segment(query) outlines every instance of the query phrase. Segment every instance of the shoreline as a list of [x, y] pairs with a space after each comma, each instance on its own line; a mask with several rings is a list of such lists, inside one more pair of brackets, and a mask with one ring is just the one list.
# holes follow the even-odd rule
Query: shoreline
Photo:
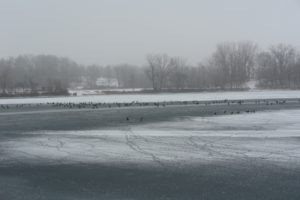
[[[59, 104], [59, 106], [48, 104], [27, 105], [22, 107], [13, 106], [8, 109], [0, 107], [0, 132], [21, 131], [25, 132], [37, 130], [86, 130], [98, 128], [120, 127], [132, 125], [166, 121], [179, 118], [194, 117], [204, 117], [230, 115], [250, 115], [256, 112], [278, 110], [300, 109], [300, 103], [299, 99], [285, 99], [283, 104], [278, 99], [273, 101], [260, 100], [258, 104], [256, 100], [246, 100], [241, 103], [238, 101], [210, 101], [206, 101], [201, 103], [197, 102], [188, 102], [192, 104], [180, 102], [177, 104], [172, 103], [171, 105], [167, 104], [164, 106], [155, 103], [144, 106], [139, 104], [140, 103], [131, 105], [123, 104], [119, 107], [115, 104], [101, 104], [101, 106], [94, 108], [94, 104], [87, 104], [83, 106], [80, 104], [71, 107], [64, 107], [70, 104]], [[81, 106], [80, 108], [75, 106]]]

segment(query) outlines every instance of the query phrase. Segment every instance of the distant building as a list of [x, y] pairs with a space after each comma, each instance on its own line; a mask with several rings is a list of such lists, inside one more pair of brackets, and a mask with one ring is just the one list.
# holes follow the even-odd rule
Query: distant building
[[108, 88], [118, 88], [119, 86], [118, 80], [114, 78], [107, 78], [101, 77], [97, 79], [96, 84], [97, 87]]

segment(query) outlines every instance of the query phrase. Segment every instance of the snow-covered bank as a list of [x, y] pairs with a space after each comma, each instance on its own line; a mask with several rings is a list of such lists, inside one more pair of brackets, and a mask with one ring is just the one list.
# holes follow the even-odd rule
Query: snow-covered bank
[[174, 101], [178, 101], [211, 100], [221, 100], [228, 99], [232, 100], [243, 99], [258, 99], [281, 98], [300, 98], [300, 91], [296, 90], [264, 90], [258, 91], [252, 90], [254, 91], [236, 92], [214, 92], [192, 93], [181, 93], [183, 94], [175, 93], [151, 94], [135, 94], [113, 95], [101, 95], [69, 97], [61, 97], [21, 98], [0, 98], [0, 104], [17, 104], [46, 103], [50, 102], [61, 103], [72, 103], [89, 102], [100, 103], [126, 102], [129, 103], [134, 101], [143, 102], [151, 102]]

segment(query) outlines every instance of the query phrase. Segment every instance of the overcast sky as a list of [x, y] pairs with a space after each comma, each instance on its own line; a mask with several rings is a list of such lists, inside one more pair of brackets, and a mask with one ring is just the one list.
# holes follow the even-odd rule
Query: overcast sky
[[97, 64], [101, 65], [127, 63], [141, 65], [145, 63], [145, 56], [149, 53], [166, 53], [172, 56], [181, 56], [187, 58], [190, 64], [195, 64], [209, 56], [218, 42], [229, 41], [251, 40], [263, 47], [273, 44], [282, 43], [288, 43], [300, 48], [300, 0], [0, 0], [0, 57], [16, 56], [20, 54], [54, 54], [60, 56], [66, 56], [82, 64]]

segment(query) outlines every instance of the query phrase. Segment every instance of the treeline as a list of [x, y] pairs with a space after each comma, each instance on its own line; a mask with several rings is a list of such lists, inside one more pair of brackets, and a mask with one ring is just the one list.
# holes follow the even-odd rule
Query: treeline
[[217, 45], [216, 49], [209, 59], [196, 66], [190, 66], [185, 58], [177, 57], [171, 57], [165, 54], [151, 54], [146, 57], [146, 66], [140, 66], [129, 65], [101, 66], [95, 65], [87, 66], [81, 65], [69, 59], [50, 55], [22, 56], [0, 60], [0, 87], [2, 95], [21, 93], [36, 94], [40, 93], [59, 94], [66, 94], [68, 88], [72, 88], [81, 86], [87, 89], [97, 89], [96, 81], [100, 77], [117, 80], [118, 84], [120, 88], [151, 88], [155, 91], [170, 90], [205, 89], [236, 89], [246, 87], [246, 83], [251, 80], [256, 80], [258, 87], [265, 88], [283, 88], [296, 89], [300, 88], [300, 60], [299, 51], [293, 46], [281, 44], [273, 46], [266, 50], [261, 51], [256, 44], [249, 42], [228, 42]]
[[15, 58], [1, 59], [0, 62], [0, 94], [3, 96], [22, 94], [34, 95], [41, 94], [68, 94], [68, 88], [79, 86], [81, 86], [87, 89], [97, 89], [96, 82], [99, 77], [113, 78], [118, 80], [120, 87], [125, 88], [147, 88], [150, 84], [145, 73], [143, 68], [136, 66], [126, 65], [108, 66], [104, 67], [95, 65], [87, 66], [80, 65], [73, 61], [67, 58], [63, 58], [51, 55], [38, 55], [36, 56], [19, 56]]
[[200, 89], [240, 89], [246, 87], [246, 83], [251, 80], [255, 80], [258, 87], [262, 88], [283, 89], [300, 89], [300, 58], [299, 51], [293, 46], [281, 44], [275, 46], [271, 46], [268, 50], [260, 51], [257, 45], [251, 42], [226, 42], [218, 45], [215, 51], [208, 60], [196, 66], [188, 66], [185, 59], [177, 57], [170, 57], [167, 55], [157, 54], [147, 55], [148, 66], [146, 72], [152, 83], [153, 89], [159, 91], [166, 88], [173, 89], [183, 89], [187, 88]]
[[257, 65], [256, 78], [259, 82], [259, 86], [266, 88], [283, 88], [300, 89], [300, 60], [299, 51], [293, 47], [289, 45], [284, 45], [280, 44], [282, 45], [273, 46], [267, 51], [260, 52], [257, 56]]
[[66, 58], [59, 58], [55, 56], [37, 55], [39, 56], [21, 56], [14, 58], [4, 59], [0, 60], [0, 87], [3, 95], [13, 94], [18, 93], [24, 93], [36, 94], [39, 92], [54, 94], [67, 94], [67, 89], [71, 82], [78, 81], [82, 70], [82, 68], [72, 61]]

